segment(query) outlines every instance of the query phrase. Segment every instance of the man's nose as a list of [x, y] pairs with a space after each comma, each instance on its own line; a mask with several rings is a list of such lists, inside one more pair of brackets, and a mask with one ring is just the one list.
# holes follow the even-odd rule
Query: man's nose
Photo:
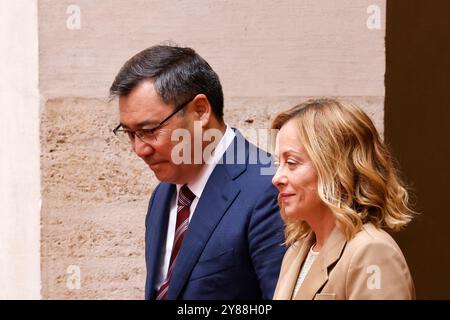
[[149, 144], [144, 142], [140, 139], [137, 137], [136, 136], [132, 145], [133, 149], [133, 150], [139, 157], [144, 158], [145, 158], [151, 155], [154, 151], [153, 147]]

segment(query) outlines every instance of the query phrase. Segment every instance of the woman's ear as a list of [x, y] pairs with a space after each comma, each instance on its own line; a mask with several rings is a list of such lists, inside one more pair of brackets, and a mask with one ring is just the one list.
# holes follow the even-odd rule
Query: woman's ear
[[206, 127], [209, 123], [212, 115], [212, 108], [206, 95], [202, 94], [198, 94], [193, 100], [194, 104], [194, 117], [196, 121], [201, 121], [201, 123], [202, 127]]

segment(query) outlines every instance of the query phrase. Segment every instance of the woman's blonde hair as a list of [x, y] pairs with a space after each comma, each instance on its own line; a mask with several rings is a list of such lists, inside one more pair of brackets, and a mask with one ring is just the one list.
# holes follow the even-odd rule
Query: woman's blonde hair
[[[315, 167], [318, 175], [318, 193], [322, 201], [330, 208], [347, 239], [352, 239], [365, 222], [372, 222], [376, 227], [396, 232], [411, 221], [413, 212], [408, 206], [408, 193], [394, 166], [392, 158], [387, 148], [382, 141], [373, 123], [364, 111], [354, 105], [331, 99], [318, 99], [305, 102], [277, 115], [272, 124], [272, 129], [279, 129], [289, 121], [294, 121], [298, 126], [299, 137]], [[286, 225], [285, 232], [286, 244], [290, 245], [297, 240], [306, 236], [311, 230], [305, 221], [289, 221], [285, 219]], [[281, 214], [285, 218], [283, 209], [280, 204]]]

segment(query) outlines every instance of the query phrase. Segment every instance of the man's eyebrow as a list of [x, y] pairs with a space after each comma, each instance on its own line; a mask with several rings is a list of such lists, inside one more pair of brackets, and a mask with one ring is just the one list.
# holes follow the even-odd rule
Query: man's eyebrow
[[[150, 125], [155, 126], [159, 124], [159, 122], [158, 121], [146, 120], [144, 121], [142, 121], [136, 124], [135, 126], [139, 128]], [[129, 129], [129, 127], [125, 124], [121, 122], [121, 126], [124, 128]]]

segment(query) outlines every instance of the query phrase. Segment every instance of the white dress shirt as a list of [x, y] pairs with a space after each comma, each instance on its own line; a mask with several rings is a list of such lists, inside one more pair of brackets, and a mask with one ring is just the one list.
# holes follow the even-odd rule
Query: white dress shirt
[[[192, 182], [187, 185], [191, 191], [195, 194], [195, 198], [191, 204], [190, 209], [189, 221], [190, 221], [200, 198], [208, 180], [216, 165], [220, 160], [235, 137], [235, 133], [227, 124], [225, 133], [215, 148], [210, 160], [203, 167], [195, 181]], [[157, 281], [156, 282], [156, 287], [158, 290], [166, 277], [168, 271], [173, 244], [176, 224], [178, 195], [180, 189], [183, 185], [176, 185], [177, 192], [173, 195], [171, 200], [166, 244], [162, 251], [162, 258], [160, 264]]]

